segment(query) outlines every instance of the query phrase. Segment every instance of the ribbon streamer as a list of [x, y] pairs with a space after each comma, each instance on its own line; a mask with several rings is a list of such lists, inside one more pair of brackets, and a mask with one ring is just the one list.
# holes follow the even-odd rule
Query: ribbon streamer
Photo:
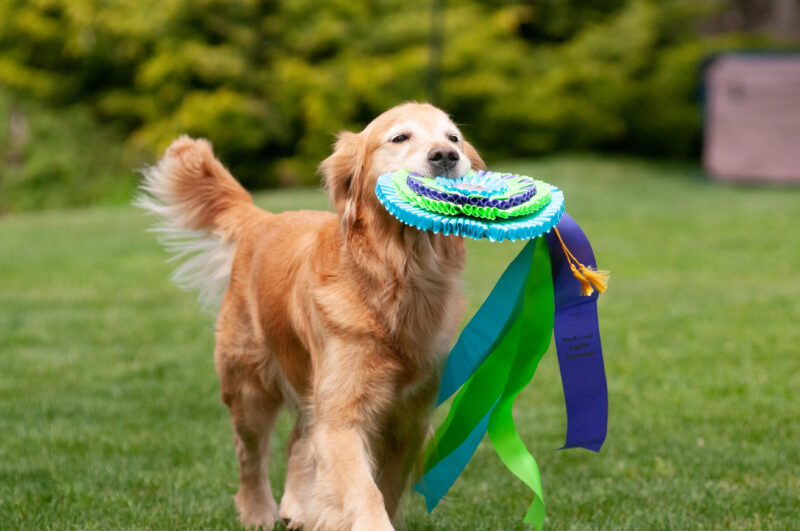
[[[545, 235], [550, 251], [555, 300], [555, 312], [554, 333], [567, 413], [567, 430], [566, 441], [562, 449], [580, 447], [599, 452], [607, 433], [608, 398], [597, 313], [598, 291], [586, 296], [581, 295], [580, 285], [575, 279], [556, 235], [551, 231]], [[596, 269], [596, 261], [588, 239], [573, 218], [565, 213], [557, 226], [566, 245], [580, 262]]]
[[[559, 362], [567, 407], [568, 424], [566, 448], [578, 446], [598, 451], [606, 435], [607, 395], [596, 313], [597, 294], [587, 298], [580, 295], [580, 285], [570, 271], [562, 249], [548, 234], [546, 238], [531, 239], [505, 271], [482, 306], [465, 328], [451, 352], [444, 371], [437, 405], [442, 403], [461, 387], [454, 399], [447, 417], [426, 448], [423, 477], [415, 488], [424, 495], [429, 513], [447, 492], [470, 459], [486, 432], [503, 463], [533, 490], [535, 495], [524, 521], [541, 530], [545, 516], [545, 508], [538, 466], [514, 428], [512, 409], [514, 399], [531, 380], [555, 330]], [[566, 214], [558, 227], [564, 239], [581, 261], [594, 266], [594, 259], [587, 239], [575, 221]]]
[[[534, 254], [527, 286], [524, 309], [514, 325], [520, 326], [520, 336], [515, 359], [508, 378], [503, 394], [491, 414], [488, 427], [489, 437], [497, 453], [508, 469], [518, 477], [533, 490], [535, 496], [523, 521], [533, 524], [538, 531], [542, 529], [545, 517], [545, 508], [538, 464], [529, 452], [515, 428], [512, 413], [513, 401], [522, 389], [530, 383], [543, 356], [549, 347], [554, 315], [553, 310], [554, 298], [552, 281], [548, 275], [538, 273], [546, 270], [550, 265], [549, 253], [542, 252]], [[546, 248], [545, 242], [539, 237], [537, 247]]]
[[[530, 380], [549, 343], [553, 320], [553, 296], [548, 248], [545, 241], [541, 238], [529, 241], [501, 278], [489, 298], [498, 297], [505, 293], [507, 300], [515, 300], [513, 310], [504, 312], [508, 320], [499, 327], [505, 332], [491, 347], [491, 351], [463, 386], [454, 399], [447, 418], [437, 431], [433, 440], [426, 450], [425, 463], [426, 474], [417, 485], [417, 490], [425, 495], [428, 509], [432, 510], [450, 487], [472, 456], [487, 428], [486, 417], [490, 434], [500, 457], [509, 468], [532, 488], [536, 496], [526, 519], [540, 528], [543, 522], [544, 510], [538, 468], [534, 459], [527, 451], [516, 433], [510, 414], [514, 398]], [[527, 270], [517, 291], [503, 292], [514, 287], [519, 267]], [[467, 328], [479, 326], [480, 309]], [[447, 367], [460, 368], [457, 359]], [[542, 326], [530, 326], [538, 320], [543, 321]], [[442, 381], [457, 382], [458, 378], [447, 378]], [[497, 320], [493, 322], [495, 331], [501, 323]], [[445, 388], [439, 398], [447, 397]], [[464, 372], [458, 369], [458, 376], [463, 377]]]
[[[462, 332], [448, 357], [442, 380], [436, 405], [439, 406], [461, 387], [484, 361], [507, 331], [510, 325], [517, 317], [522, 307], [520, 295], [523, 291], [530, 269], [535, 247], [532, 239], [525, 246], [506, 269], [484, 302]], [[510, 306], [509, 301], [516, 302]]]

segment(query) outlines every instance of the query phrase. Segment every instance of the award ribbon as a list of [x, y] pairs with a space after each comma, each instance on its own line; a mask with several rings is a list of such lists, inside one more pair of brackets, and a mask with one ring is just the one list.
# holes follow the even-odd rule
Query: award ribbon
[[[599, 452], [606, 437], [608, 409], [607, 388], [597, 314], [598, 291], [587, 296], [581, 294], [580, 286], [573, 275], [561, 243], [554, 230], [546, 235], [550, 251], [555, 299], [554, 333], [567, 413], [567, 430], [566, 441], [562, 449], [580, 447]], [[565, 213], [557, 227], [564, 244], [581, 263], [596, 267], [593, 251], [586, 236], [572, 217]]]
[[512, 412], [513, 400], [533, 377], [540, 361], [549, 346], [552, 330], [556, 330], [557, 348], [568, 416], [567, 441], [564, 448], [580, 446], [598, 451], [606, 436], [607, 396], [596, 314], [596, 295], [587, 298], [585, 287], [574, 276], [566, 247], [560, 244], [562, 238], [577, 250], [577, 256], [594, 266], [594, 259], [586, 237], [572, 218], [564, 214], [562, 221], [547, 237], [530, 240], [507, 268], [490, 294], [463, 331], [447, 360], [437, 405], [441, 404], [459, 388], [446, 418], [426, 448], [424, 459], [424, 475], [415, 488], [425, 496], [427, 508], [430, 512], [453, 484], [470, 459], [486, 432], [503, 463], [534, 491], [535, 496], [523, 520], [541, 530], [546, 516], [538, 465], [523, 443], [514, 426]]

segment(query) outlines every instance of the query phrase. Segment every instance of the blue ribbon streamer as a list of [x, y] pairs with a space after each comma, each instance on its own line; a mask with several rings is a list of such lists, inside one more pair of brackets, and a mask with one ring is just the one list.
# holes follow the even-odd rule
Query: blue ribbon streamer
[[[555, 298], [555, 310], [554, 333], [567, 413], [567, 430], [566, 441], [562, 449], [580, 447], [598, 452], [606, 438], [608, 409], [607, 387], [597, 315], [597, 291], [589, 296], [581, 296], [581, 288], [571, 271], [558, 238], [552, 230], [546, 236], [550, 252]], [[565, 212], [557, 227], [566, 246], [582, 264], [596, 268], [596, 261], [589, 241], [575, 220]]]
[[487, 431], [490, 417], [496, 402], [460, 446], [441, 461], [429, 471], [424, 476], [415, 486], [415, 490], [425, 497], [427, 511], [430, 513], [452, 486], [474, 454]]

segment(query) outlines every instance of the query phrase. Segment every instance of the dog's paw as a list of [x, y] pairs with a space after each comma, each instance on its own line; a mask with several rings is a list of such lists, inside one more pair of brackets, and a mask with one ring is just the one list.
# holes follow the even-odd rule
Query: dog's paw
[[241, 523], [247, 528], [262, 528], [266, 530], [273, 530], [277, 515], [277, 506], [274, 500], [263, 491], [240, 490], [235, 497], [235, 502], [240, 518]]
[[301, 506], [295, 495], [290, 491], [286, 491], [281, 500], [279, 514], [280, 519], [281, 519], [289, 530], [297, 530], [303, 528], [303, 524], [301, 516], [302, 512]]
[[352, 527], [352, 531], [394, 531], [394, 528], [386, 515], [384, 515], [373, 518], [359, 518]]

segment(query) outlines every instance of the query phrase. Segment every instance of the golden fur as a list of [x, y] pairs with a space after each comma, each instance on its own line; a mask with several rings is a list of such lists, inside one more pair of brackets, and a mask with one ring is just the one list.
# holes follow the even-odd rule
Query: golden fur
[[[355, 529], [369, 531], [392, 529], [391, 521], [428, 430], [428, 418], [439, 381], [439, 366], [463, 313], [459, 279], [464, 261], [464, 239], [423, 232], [397, 222], [378, 202], [374, 192], [377, 176], [403, 167], [428, 176], [435, 172], [429, 155], [435, 147], [455, 151], [461, 156], [449, 173], [461, 176], [469, 167], [482, 168], [484, 163], [445, 114], [431, 105], [411, 103], [392, 108], [371, 122], [361, 133], [341, 132], [332, 155], [320, 165], [336, 213], [299, 211], [271, 214], [254, 206], [249, 195], [214, 157], [209, 142], [182, 137], [172, 143], [159, 165], [147, 172], [140, 204], [163, 217], [167, 236], [178, 234], [180, 253], [200, 252], [194, 266], [182, 272], [187, 284], [199, 287], [230, 275], [218, 315], [214, 359], [221, 381], [221, 395], [232, 416], [241, 482], [235, 501], [243, 524], [271, 527], [278, 516], [291, 526], [311, 530]], [[289, 440], [289, 467], [279, 511], [273, 499], [266, 470], [270, 432], [280, 407], [286, 403], [300, 413]], [[202, 266], [211, 263], [218, 271], [204, 272]], [[209, 261], [214, 252], [223, 259]], [[211, 247], [197, 240], [214, 241]]]

